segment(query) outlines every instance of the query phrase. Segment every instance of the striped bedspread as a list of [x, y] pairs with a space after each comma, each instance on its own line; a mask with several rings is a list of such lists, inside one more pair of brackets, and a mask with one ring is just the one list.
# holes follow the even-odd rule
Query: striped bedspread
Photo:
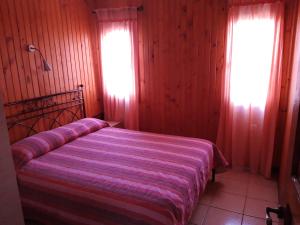
[[198, 202], [199, 197], [204, 190], [213, 166], [222, 166], [226, 164], [221, 155], [209, 141], [199, 139], [174, 136], [163, 135], [106, 127], [85, 136], [80, 137], [30, 161], [17, 172], [18, 180], [25, 217], [42, 223], [40, 224], [63, 225], [71, 224], [78, 225], [84, 224], [95, 225], [186, 225], [192, 213]]

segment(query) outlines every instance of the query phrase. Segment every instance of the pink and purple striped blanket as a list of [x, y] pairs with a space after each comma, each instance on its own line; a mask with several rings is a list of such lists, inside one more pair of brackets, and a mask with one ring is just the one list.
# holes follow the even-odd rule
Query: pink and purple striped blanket
[[[70, 126], [58, 135], [52, 133], [52, 136], [60, 137], [61, 141], [53, 145], [49, 144], [44, 152], [40, 149], [36, 155], [31, 148], [27, 153], [26, 144], [18, 143], [11, 147], [17, 164], [17, 175], [25, 218], [32, 219], [46, 225], [65, 225], [69, 224], [82, 225], [186, 225], [204, 190], [212, 168], [227, 165], [226, 161], [212, 143], [206, 140], [134, 131], [109, 127], [104, 123], [98, 123], [97, 128], [81, 133], [71, 131]], [[71, 133], [72, 138], [62, 138], [66, 133]], [[40, 142], [50, 142], [49, 138]], [[19, 153], [27, 156], [17, 157]], [[43, 139], [35, 136], [34, 140]], [[20, 162], [23, 158], [26, 162]]]

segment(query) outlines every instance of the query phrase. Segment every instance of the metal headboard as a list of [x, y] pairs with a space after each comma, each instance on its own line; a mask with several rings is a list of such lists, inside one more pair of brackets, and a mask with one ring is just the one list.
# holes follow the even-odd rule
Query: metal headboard
[[[4, 104], [6, 114], [6, 118], [9, 131], [13, 133], [12, 129], [18, 129], [10, 136], [19, 136], [16, 138], [12, 138], [12, 142], [32, 135], [45, 130], [49, 130], [80, 119], [86, 117], [85, 105], [83, 91], [83, 85], [79, 85], [77, 89], [29, 99], [13, 102], [11, 102]], [[17, 133], [19, 135], [13, 135]]]

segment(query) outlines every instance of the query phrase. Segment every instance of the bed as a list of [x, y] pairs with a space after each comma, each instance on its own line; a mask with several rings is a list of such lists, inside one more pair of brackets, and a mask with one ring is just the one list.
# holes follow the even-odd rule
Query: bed
[[187, 225], [189, 220], [208, 181], [210, 172], [217, 167], [223, 167], [228, 164], [216, 147], [207, 140], [135, 131], [110, 127], [105, 121], [91, 118], [84, 118], [62, 126], [32, 135], [19, 141], [12, 145], [12, 151], [16, 167], [17, 177], [23, 209], [26, 220], [39, 224], [48, 225], [76, 224], [103, 225]]

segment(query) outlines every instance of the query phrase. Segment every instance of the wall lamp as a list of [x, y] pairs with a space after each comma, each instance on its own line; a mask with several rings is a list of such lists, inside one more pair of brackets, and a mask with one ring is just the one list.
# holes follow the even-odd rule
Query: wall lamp
[[40, 55], [42, 59], [44, 71], [51, 71], [52, 69], [51, 65], [48, 63], [42, 54], [40, 50], [33, 45], [32, 44], [28, 44], [26, 50], [29, 52], [33, 52], [37, 51]]

